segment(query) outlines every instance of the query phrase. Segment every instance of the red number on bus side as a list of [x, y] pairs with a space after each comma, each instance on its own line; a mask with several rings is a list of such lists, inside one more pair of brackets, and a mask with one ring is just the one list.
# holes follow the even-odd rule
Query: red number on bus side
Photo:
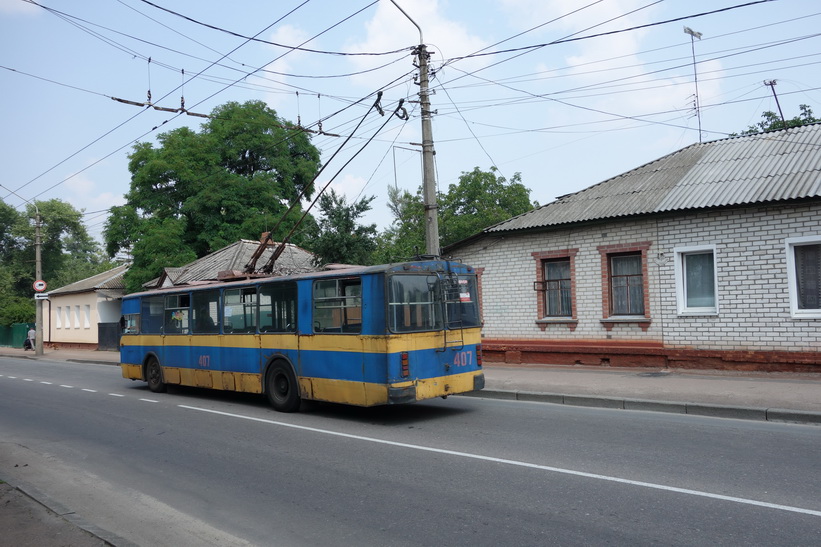
[[473, 356], [473, 351], [462, 351], [454, 354], [454, 358], [453, 365], [458, 367], [459, 366], [467, 366], [472, 364]]

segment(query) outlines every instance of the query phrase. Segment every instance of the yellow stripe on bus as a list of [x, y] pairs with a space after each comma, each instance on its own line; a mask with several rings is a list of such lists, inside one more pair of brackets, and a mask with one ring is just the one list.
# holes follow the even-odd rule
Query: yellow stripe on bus
[[[402, 388], [416, 385], [416, 400], [422, 400], [468, 392], [474, 390], [474, 377], [482, 372], [478, 371], [447, 376], [390, 384], [380, 384], [310, 377], [302, 377], [298, 379], [301, 397], [305, 399], [364, 406], [388, 404], [389, 387]], [[260, 374], [217, 371], [171, 367], [162, 367], [164, 383], [198, 387], [262, 394], [262, 378]], [[123, 364], [122, 369], [123, 378], [142, 379], [142, 368], [138, 365]]]
[[404, 351], [411, 351], [435, 349], [446, 347], [456, 347], [481, 343], [481, 330], [476, 328], [458, 331], [411, 333], [379, 336], [340, 334], [297, 335], [291, 334], [260, 334], [196, 335], [126, 335], [121, 338], [121, 345], [129, 347], [146, 346], [252, 348], [321, 351], [361, 352], [372, 353], [398, 353]]

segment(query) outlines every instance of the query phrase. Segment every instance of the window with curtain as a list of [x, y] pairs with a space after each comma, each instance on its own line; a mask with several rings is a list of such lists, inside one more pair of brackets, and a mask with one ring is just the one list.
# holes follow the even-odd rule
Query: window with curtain
[[642, 257], [641, 253], [610, 255], [610, 277], [611, 297], [610, 302], [612, 315], [644, 315], [644, 293], [642, 269]]
[[545, 312], [547, 317], [572, 317], [571, 268], [570, 257], [544, 261]]
[[818, 244], [798, 245], [794, 246], [796, 297], [798, 310], [821, 310], [821, 243]]

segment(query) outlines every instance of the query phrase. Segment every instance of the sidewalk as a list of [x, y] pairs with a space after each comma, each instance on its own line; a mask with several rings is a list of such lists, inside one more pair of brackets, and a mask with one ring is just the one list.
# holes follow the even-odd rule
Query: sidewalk
[[620, 368], [536, 365], [506, 365], [491, 362], [485, 366], [486, 389], [471, 396], [620, 409], [680, 413], [729, 418], [789, 422], [821, 425], [821, 374], [702, 371], [675, 369]]
[[[777, 421], [821, 425], [821, 374], [752, 373], [568, 366], [534, 365], [513, 365], [485, 363], [486, 388], [470, 396], [479, 397], [618, 409], [681, 413], [728, 418]], [[14, 539], [14, 544], [46, 546], [69, 545], [114, 545], [102, 538], [106, 535], [81, 521], [70, 522], [65, 515], [71, 512], [50, 509], [49, 499], [37, 492], [0, 482], [0, 536]], [[45, 349], [43, 356], [18, 348], [0, 347], [0, 356], [36, 360], [119, 365], [119, 352], [64, 349]]]

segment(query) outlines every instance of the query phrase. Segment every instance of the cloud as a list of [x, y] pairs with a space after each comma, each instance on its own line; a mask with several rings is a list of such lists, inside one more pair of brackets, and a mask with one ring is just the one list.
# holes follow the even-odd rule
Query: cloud
[[[411, 49], [420, 43], [420, 31], [408, 17], [421, 26], [423, 40], [432, 54], [430, 63], [434, 69], [444, 60], [471, 54], [490, 45], [477, 33], [473, 33], [464, 23], [448, 18], [438, 0], [416, 0], [400, 3], [407, 16], [389, 2], [380, 2], [373, 17], [365, 24], [364, 39], [347, 44], [346, 50], [350, 52], [382, 52], [407, 48], [407, 62], [400, 61], [387, 68], [368, 74], [353, 76], [350, 80], [360, 87], [371, 90], [379, 88], [396, 78], [414, 70], [411, 57]], [[388, 56], [373, 57], [352, 57], [351, 62], [357, 71], [366, 70], [390, 60]], [[488, 63], [484, 58], [460, 62], [459, 67], [463, 70], [474, 70]]]
[[39, 6], [18, 0], [0, 0], [0, 13], [8, 14], [36, 15], [40, 10]]
[[[262, 82], [266, 85], [271, 85], [271, 79], [281, 83], [286, 83], [291, 79], [283, 74], [295, 73], [295, 67], [301, 67], [297, 72], [306, 73], [304, 63], [310, 59], [307, 53], [297, 50], [288, 50], [275, 46], [269, 46], [269, 54], [276, 57], [264, 69], [282, 74], [267, 74]], [[307, 32], [293, 25], [281, 25], [265, 39], [278, 44], [295, 47], [303, 43], [310, 37]], [[293, 94], [289, 92], [270, 92], [265, 94], [265, 101], [273, 107], [277, 108], [288, 102]]]

